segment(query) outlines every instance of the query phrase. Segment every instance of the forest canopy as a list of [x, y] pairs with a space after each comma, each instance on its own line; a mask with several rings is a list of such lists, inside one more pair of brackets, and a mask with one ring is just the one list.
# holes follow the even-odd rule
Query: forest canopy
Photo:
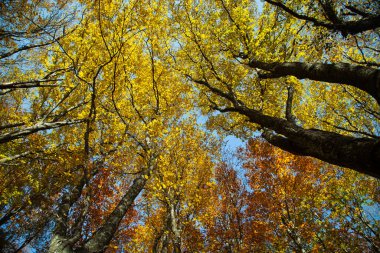
[[[375, 0], [177, 0], [38, 0], [0, 1], [0, 250], [8, 252], [226, 252], [380, 252], [380, 28], [380, 2]], [[232, 136], [239, 139], [243, 146], [226, 148], [225, 140]]]

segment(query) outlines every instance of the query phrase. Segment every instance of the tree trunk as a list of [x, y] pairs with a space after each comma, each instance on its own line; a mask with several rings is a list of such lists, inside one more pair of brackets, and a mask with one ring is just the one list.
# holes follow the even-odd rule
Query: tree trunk
[[100, 227], [86, 243], [83, 248], [74, 251], [72, 247], [77, 238], [69, 238], [66, 233], [67, 225], [67, 215], [69, 210], [72, 205], [80, 196], [84, 184], [77, 187], [68, 195], [64, 197], [59, 209], [56, 227], [53, 234], [50, 245], [49, 253], [71, 253], [78, 252], [85, 253], [104, 252], [108, 246], [125, 214], [130, 208], [138, 195], [143, 189], [147, 180], [143, 175], [141, 175], [135, 179], [115, 209], [107, 218], [102, 227]]
[[173, 239], [174, 253], [181, 253], [181, 238], [180, 231], [178, 227], [176, 215], [175, 210], [175, 208], [173, 204], [170, 204], [170, 213], [171, 229], [173, 233], [174, 237]]
[[265, 78], [276, 78], [291, 75], [296, 77], [299, 79], [309, 79], [319, 81], [344, 84], [352, 86], [364, 91], [376, 99], [377, 103], [380, 104], [380, 70], [373, 68], [353, 65], [346, 63], [337, 63], [331, 64], [319, 63], [309, 64], [311, 63], [291, 62], [280, 63], [280, 62], [269, 63], [253, 60], [251, 60], [248, 65], [253, 68], [257, 68], [270, 72], [265, 74], [259, 74], [260, 77]]
[[252, 109], [239, 107], [237, 108], [231, 108], [224, 111], [234, 111], [239, 113], [248, 117], [251, 122], [256, 123], [265, 128], [273, 130], [277, 134], [270, 134], [266, 133], [262, 136], [272, 144], [292, 153], [299, 155], [311, 156], [327, 162], [333, 164], [353, 169], [359, 172], [367, 174], [380, 179], [380, 139], [358, 138], [343, 135], [331, 132], [314, 129], [305, 129], [293, 123], [283, 119], [265, 115]]
[[93, 253], [98, 252], [103, 252], [107, 248], [115, 233], [119, 225], [125, 214], [130, 208], [138, 195], [143, 189], [146, 183], [147, 179], [142, 175], [135, 179], [130, 187], [118, 204], [114, 210], [108, 217], [104, 223], [93, 235], [89, 241], [85, 244], [84, 249], [80, 250], [80, 252], [89, 252]]
[[68, 222], [68, 216], [70, 209], [75, 202], [79, 199], [82, 194], [82, 191], [84, 187], [86, 182], [85, 177], [82, 177], [81, 181], [69, 192], [65, 193], [62, 197], [62, 200], [57, 211], [56, 220], [56, 224], [53, 233], [48, 252], [51, 253], [70, 253], [74, 252], [72, 248], [72, 244], [75, 243], [76, 238], [69, 238], [67, 234]]

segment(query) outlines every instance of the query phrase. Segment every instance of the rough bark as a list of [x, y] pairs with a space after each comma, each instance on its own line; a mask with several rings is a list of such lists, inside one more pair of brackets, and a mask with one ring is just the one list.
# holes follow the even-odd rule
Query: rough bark
[[[193, 81], [208, 88], [212, 93], [227, 99], [234, 107], [220, 108], [214, 105], [213, 108], [221, 112], [235, 112], [248, 117], [249, 121], [258, 124], [263, 128], [276, 132], [269, 135], [264, 133], [263, 137], [270, 143], [294, 154], [314, 157], [326, 162], [340, 166], [349, 168], [380, 179], [380, 138], [359, 138], [343, 135], [337, 133], [315, 129], [305, 129], [290, 121], [281, 118], [266, 115], [256, 110], [248, 108], [231, 93], [227, 93], [213, 86], [205, 80], [198, 80], [188, 76]], [[292, 100], [288, 98], [289, 104]]]
[[376, 100], [380, 105], [380, 70], [373, 68], [362, 66], [357, 66], [346, 63], [336, 63], [332, 64], [316, 63], [286, 62], [282, 63], [278, 62], [270, 63], [255, 60], [251, 60], [248, 65], [253, 68], [258, 68], [269, 72], [259, 74], [259, 77], [264, 78], [276, 78], [291, 75], [296, 77], [299, 79], [309, 79], [319, 81], [344, 84], [352, 86], [364, 91], [376, 99]]
[[147, 179], [142, 175], [135, 179], [130, 187], [118, 204], [114, 210], [109, 216], [104, 223], [103, 226], [98, 229], [91, 238], [79, 252], [92, 252], [90, 253], [99, 252], [103, 252], [107, 248], [115, 233], [119, 225], [125, 214], [130, 208], [138, 195], [143, 189], [146, 183]]
[[[60, 79], [43, 79], [39, 80], [23, 81], [17, 82], [1, 83], [0, 86], [0, 90], [7, 89], [23, 89], [41, 87], [59, 87], [59, 85], [55, 84], [49, 84], [50, 83], [60, 81]], [[44, 84], [47, 83], [49, 83], [48, 84]]]
[[237, 112], [247, 116], [251, 122], [259, 124], [263, 127], [275, 131], [277, 134], [264, 134], [264, 137], [272, 144], [290, 152], [300, 155], [311, 156], [327, 162], [333, 164], [353, 169], [362, 173], [370, 175], [380, 179], [380, 139], [362, 138], [357, 138], [343, 135], [331, 132], [314, 129], [305, 129], [293, 123], [283, 119], [265, 115], [255, 110], [244, 108], [234, 108], [227, 110]]
[[78, 200], [81, 195], [85, 183], [83, 181], [68, 194], [63, 197], [62, 202], [57, 213], [56, 226], [54, 230], [49, 249], [49, 253], [71, 253], [78, 252], [85, 253], [104, 252], [108, 246], [125, 214], [130, 208], [138, 195], [143, 189], [147, 180], [143, 175], [142, 175], [135, 179], [130, 187], [112, 213], [108, 217], [104, 223], [85, 244], [83, 248], [77, 249], [73, 249], [73, 245], [77, 240], [76, 236], [69, 238], [66, 233], [67, 229], [67, 216], [70, 209], [74, 202]]
[[67, 236], [68, 222], [68, 216], [70, 209], [75, 202], [79, 199], [81, 195], [86, 182], [85, 177], [82, 177], [81, 181], [69, 192], [65, 193], [62, 197], [61, 203], [59, 205], [57, 212], [55, 221], [56, 223], [53, 233], [49, 248], [49, 253], [70, 253], [74, 252], [72, 248], [72, 245], [76, 238], [70, 238]]
[[285, 113], [286, 119], [290, 122], [295, 123], [296, 120], [292, 113], [292, 104], [293, 100], [294, 88], [291, 86], [290, 86], [286, 89], [288, 89], [288, 95], [286, 103], [286, 109]]

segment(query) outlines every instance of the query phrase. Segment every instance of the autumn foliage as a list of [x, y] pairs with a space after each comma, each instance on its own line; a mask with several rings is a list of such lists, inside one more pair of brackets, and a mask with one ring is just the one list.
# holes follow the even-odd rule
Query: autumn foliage
[[[38, 0], [0, 1], [0, 252], [96, 253], [104, 252], [380, 252], [380, 138], [379, 2], [374, 0], [291, 0], [178, 0]], [[225, 140], [236, 136], [243, 145], [227, 152]]]

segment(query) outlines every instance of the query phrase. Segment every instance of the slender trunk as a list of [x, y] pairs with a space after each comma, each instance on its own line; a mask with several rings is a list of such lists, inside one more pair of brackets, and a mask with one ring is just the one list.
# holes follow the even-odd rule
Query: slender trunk
[[174, 249], [174, 253], [181, 253], [181, 238], [180, 231], [178, 227], [176, 215], [174, 206], [172, 203], [170, 206], [170, 213], [171, 229], [174, 235], [173, 242]]
[[163, 229], [157, 234], [156, 235], [156, 236], [154, 240], [154, 243], [152, 248], [152, 252], [155, 253], [159, 253], [160, 251], [160, 242], [164, 235], [164, 229]]
[[19, 82], [1, 83], [0, 86], [0, 90], [7, 89], [22, 89], [40, 87], [60, 87], [56, 84], [43, 84], [46, 83], [50, 83], [60, 81], [59, 79], [43, 79], [39, 80], [23, 81]]
[[167, 247], [168, 243], [166, 230], [167, 231], [168, 231], [171, 225], [170, 226], [171, 218], [170, 213], [166, 213], [168, 214], [166, 215], [163, 227], [161, 229], [156, 235], [152, 249], [152, 252], [155, 253], [163, 253], [167, 252]]
[[353, 65], [346, 63], [332, 63], [334, 64], [317, 63], [287, 62], [281, 63], [279, 62], [269, 63], [253, 60], [251, 60], [248, 65], [253, 68], [257, 68], [270, 72], [265, 74], [259, 74], [260, 77], [265, 78], [276, 78], [291, 75], [301, 79], [308, 79], [325, 82], [345, 84], [355, 87], [366, 92], [374, 98], [380, 105], [380, 70], [378, 69], [362, 66]]
[[70, 209], [75, 202], [79, 199], [82, 194], [82, 191], [85, 185], [86, 181], [84, 176], [79, 183], [69, 192], [65, 193], [62, 198], [62, 200], [57, 211], [56, 220], [56, 225], [54, 229], [48, 252], [51, 253], [70, 253], [74, 252], [72, 249], [73, 240], [76, 238], [69, 238], [67, 234], [68, 224], [68, 216]]
[[125, 214], [131, 207], [134, 201], [139, 194], [143, 189], [146, 183], [147, 179], [142, 175], [135, 179], [130, 187], [111, 214], [108, 217], [104, 223], [93, 235], [89, 241], [88, 240], [81, 252], [89, 252], [93, 253], [98, 252], [103, 252], [107, 248], [115, 233], [119, 225]]

